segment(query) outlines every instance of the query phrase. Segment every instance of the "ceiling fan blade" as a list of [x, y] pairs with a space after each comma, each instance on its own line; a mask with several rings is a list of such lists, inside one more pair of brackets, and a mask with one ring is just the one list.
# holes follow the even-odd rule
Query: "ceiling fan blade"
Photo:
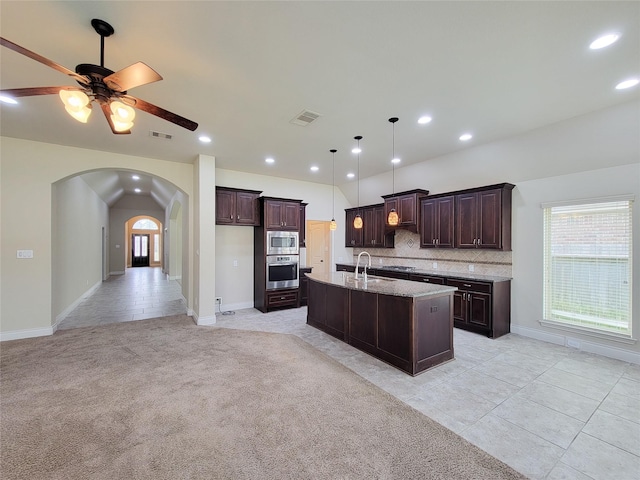
[[118, 92], [123, 92], [132, 88], [161, 80], [163, 78], [157, 72], [143, 62], [138, 62], [109, 75], [103, 79], [104, 83], [111, 89]]
[[130, 105], [138, 109], [159, 117], [191, 131], [197, 130], [198, 125], [197, 123], [161, 108], [143, 100], [128, 95], [123, 97], [127, 100]]
[[26, 56], [43, 64], [73, 78], [77, 81], [84, 85], [90, 84], [87, 78], [38, 54], [16, 44], [0, 36], [0, 44], [16, 52]]
[[122, 131], [117, 131], [114, 126], [111, 116], [111, 110], [109, 104], [105, 103], [103, 103], [102, 105], [101, 103], [101, 108], [110, 127], [113, 133], [117, 135], [126, 134], [130, 134], [131, 132], [130, 130]]
[[50, 87], [32, 87], [24, 88], [6, 89], [0, 90], [1, 94], [16, 98], [21, 97], [44, 95], [54, 94], [58, 94], [62, 90], [82, 90], [81, 88], [66, 86], [52, 86]]

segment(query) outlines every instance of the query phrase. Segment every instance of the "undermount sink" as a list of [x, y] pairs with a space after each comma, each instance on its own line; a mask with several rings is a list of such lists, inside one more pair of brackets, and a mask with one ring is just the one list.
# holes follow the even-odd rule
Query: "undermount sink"
[[357, 280], [353, 275], [350, 275], [345, 278], [347, 281], [359, 284], [368, 284], [386, 282], [391, 282], [395, 281], [395, 279], [376, 277], [368, 277], [366, 281], [361, 277], [360, 276]]

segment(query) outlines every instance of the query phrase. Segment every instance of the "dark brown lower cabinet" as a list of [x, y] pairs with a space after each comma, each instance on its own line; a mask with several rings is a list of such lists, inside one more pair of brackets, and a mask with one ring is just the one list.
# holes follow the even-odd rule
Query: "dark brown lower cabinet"
[[299, 270], [299, 286], [300, 294], [299, 298], [300, 302], [300, 306], [307, 305], [308, 295], [308, 281], [309, 283], [308, 277], [306, 277], [305, 273], [311, 273], [312, 269], [311, 267], [301, 267]]
[[454, 358], [453, 339], [452, 293], [415, 297], [406, 297], [375, 293], [323, 283], [310, 279], [307, 323], [328, 333], [375, 357], [412, 375], [417, 375], [429, 368]]
[[349, 295], [349, 290], [344, 288], [334, 287], [329, 288], [329, 285], [309, 280], [309, 287], [308, 312], [307, 323], [310, 325], [320, 329], [331, 335], [336, 337], [342, 340], [346, 340], [348, 329]]

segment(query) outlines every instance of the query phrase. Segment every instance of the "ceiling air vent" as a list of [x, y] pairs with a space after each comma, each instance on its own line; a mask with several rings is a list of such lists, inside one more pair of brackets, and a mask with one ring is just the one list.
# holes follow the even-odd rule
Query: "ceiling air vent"
[[319, 113], [313, 112], [308, 110], [304, 110], [297, 115], [297, 116], [293, 118], [290, 122], [291, 123], [302, 126], [307, 126], [321, 116]]
[[155, 131], [150, 131], [150, 136], [152, 137], [161, 138], [165, 139], [170, 140], [172, 139], [172, 135]]

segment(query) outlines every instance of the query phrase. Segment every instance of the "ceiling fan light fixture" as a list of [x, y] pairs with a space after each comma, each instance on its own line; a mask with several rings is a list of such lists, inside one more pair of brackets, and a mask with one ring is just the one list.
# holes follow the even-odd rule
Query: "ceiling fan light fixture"
[[110, 108], [112, 112], [111, 118], [114, 130], [118, 132], [122, 132], [130, 130], [133, 126], [133, 120], [135, 117], [135, 110], [131, 107], [119, 101], [114, 101], [110, 103]]
[[65, 107], [66, 112], [75, 119], [86, 124], [91, 113], [90, 99], [84, 92], [77, 90], [64, 90], [60, 90], [59, 95]]

